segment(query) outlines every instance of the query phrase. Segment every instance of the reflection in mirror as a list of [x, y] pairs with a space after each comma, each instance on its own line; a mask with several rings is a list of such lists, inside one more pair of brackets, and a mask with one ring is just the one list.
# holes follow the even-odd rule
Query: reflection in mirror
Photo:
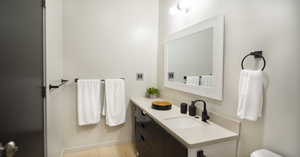
[[214, 31], [212, 27], [206, 29], [183, 37], [178, 39], [172, 40], [167, 43], [168, 55], [168, 81], [179, 82], [192, 86], [214, 86], [213, 67], [213, 33]]
[[188, 25], [183, 28], [176, 31], [167, 37], [164, 48], [164, 87], [211, 98], [219, 100], [223, 100], [223, 55], [224, 33], [224, 16], [217, 16], [202, 21], [192, 25]]

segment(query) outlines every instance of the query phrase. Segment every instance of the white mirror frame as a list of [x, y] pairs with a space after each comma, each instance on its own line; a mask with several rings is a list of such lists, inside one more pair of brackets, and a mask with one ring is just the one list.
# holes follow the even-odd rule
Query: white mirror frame
[[[217, 16], [219, 17], [210, 18], [193, 25], [187, 26], [177, 31], [173, 34], [169, 35], [167, 40], [164, 45], [164, 85], [165, 87], [185, 92], [218, 100], [223, 100], [223, 65], [224, 29], [224, 16]], [[168, 80], [168, 42], [181, 38], [212, 27], [213, 27], [213, 74], [216, 78], [215, 82], [213, 87], [199, 86], [190, 86], [180, 82], [173, 82]]]

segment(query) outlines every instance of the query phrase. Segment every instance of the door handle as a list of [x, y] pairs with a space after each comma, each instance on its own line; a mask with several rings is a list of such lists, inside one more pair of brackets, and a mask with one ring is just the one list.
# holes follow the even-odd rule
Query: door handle
[[5, 154], [5, 157], [14, 157], [15, 154], [18, 150], [19, 149], [18, 146], [16, 146], [15, 142], [11, 141], [9, 142], [8, 142], [4, 147], [2, 143], [0, 143], [0, 157], [4, 157]]
[[0, 157], [1, 157], [5, 156], [3, 155], [4, 153], [5, 148], [4, 148], [2, 143], [0, 141]]
[[19, 149], [18, 146], [17, 147], [14, 141], [11, 141], [7, 143], [5, 147], [6, 153], [6, 157], [14, 157], [15, 154], [18, 150]]

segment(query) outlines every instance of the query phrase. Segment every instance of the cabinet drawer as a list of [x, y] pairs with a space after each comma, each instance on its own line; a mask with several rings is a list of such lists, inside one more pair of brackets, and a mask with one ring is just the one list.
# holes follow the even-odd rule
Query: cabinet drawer
[[153, 149], [151, 144], [149, 143], [150, 141], [150, 139], [145, 136], [145, 134], [141, 132], [140, 128], [135, 130], [135, 135], [136, 149], [139, 154], [139, 157], [152, 157], [153, 152], [151, 152], [155, 149]]
[[137, 107], [136, 108], [134, 112], [134, 115], [137, 120], [142, 121], [148, 121], [152, 119], [145, 113], [143, 112], [145, 111], [143, 111]]
[[153, 121], [152, 118], [151, 118], [145, 113], [143, 113], [143, 111], [137, 108], [135, 111], [135, 127], [140, 129], [147, 130], [150, 132], [154, 130], [151, 130], [157, 125], [156, 122]]

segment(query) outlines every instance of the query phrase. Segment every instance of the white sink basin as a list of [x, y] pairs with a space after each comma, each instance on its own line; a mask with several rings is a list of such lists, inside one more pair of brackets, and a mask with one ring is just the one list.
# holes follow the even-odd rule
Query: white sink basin
[[169, 118], [165, 119], [166, 125], [167, 125], [172, 128], [177, 129], [184, 129], [196, 127], [196, 126], [201, 125], [201, 123], [195, 119], [190, 117], [172, 117], [174, 118]]

